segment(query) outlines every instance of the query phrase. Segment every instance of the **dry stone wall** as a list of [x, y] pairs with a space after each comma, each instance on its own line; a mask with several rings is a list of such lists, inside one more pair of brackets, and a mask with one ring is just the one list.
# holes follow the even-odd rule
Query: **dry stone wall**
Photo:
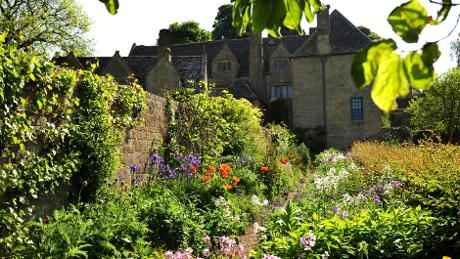
[[118, 181], [126, 183], [130, 183], [132, 179], [130, 173], [130, 166], [135, 165], [139, 166], [139, 170], [138, 175], [140, 175], [145, 171], [149, 157], [153, 151], [157, 150], [162, 144], [166, 137], [167, 131], [168, 119], [166, 111], [166, 99], [162, 97], [148, 93], [147, 102], [148, 106], [144, 114], [142, 122], [133, 128], [127, 130], [124, 137], [121, 149], [121, 164], [118, 173]]

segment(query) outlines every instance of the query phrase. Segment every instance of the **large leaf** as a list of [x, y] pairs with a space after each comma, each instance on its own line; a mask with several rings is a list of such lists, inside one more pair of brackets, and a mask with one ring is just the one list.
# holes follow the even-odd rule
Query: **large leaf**
[[444, 21], [447, 17], [451, 9], [452, 5], [452, 0], [443, 0], [442, 2], [442, 6], [440, 10], [438, 11], [437, 15], [436, 23], [439, 23]]
[[254, 32], [261, 32], [266, 28], [270, 18], [271, 18], [271, 14], [273, 10], [273, 2], [270, 0], [255, 0], [253, 8], [253, 12], [252, 23]]
[[389, 16], [388, 21], [391, 25], [394, 32], [398, 34], [403, 40], [410, 43], [414, 43], [418, 41], [419, 35], [424, 28], [431, 22], [432, 18], [428, 16], [428, 13], [425, 7], [421, 4], [419, 0], [411, 0], [403, 4], [394, 9]]
[[352, 67], [352, 77], [357, 87], [362, 88], [372, 85], [372, 91], [371, 96], [375, 104], [382, 110], [386, 112], [396, 109], [396, 101], [397, 97], [407, 95], [409, 91], [409, 83], [405, 73], [403, 62], [399, 54], [395, 52], [397, 46], [393, 40], [382, 40], [371, 45], [354, 56]]
[[305, 3], [304, 0], [285, 0], [286, 4], [286, 16], [283, 23], [286, 27], [292, 30], [297, 29], [300, 25], [302, 17], [302, 15]]
[[381, 58], [379, 64], [377, 73], [372, 88], [371, 96], [375, 104], [383, 111], [387, 112], [397, 109], [397, 104], [396, 99], [400, 96], [405, 96], [409, 94], [410, 88], [409, 82], [407, 79], [403, 66], [404, 66], [400, 55], [395, 52], [393, 52]]
[[305, 0], [305, 9], [304, 7], [305, 16], [307, 20], [309, 23], [313, 22], [315, 15], [320, 12], [322, 4], [321, 3], [319, 0]]
[[440, 54], [439, 49], [436, 43], [427, 43], [423, 48], [422, 53], [414, 51], [410, 52], [404, 59], [404, 64], [406, 72], [410, 82], [410, 85], [418, 89], [426, 89], [430, 87], [435, 78], [433, 63], [439, 58]]
[[108, 11], [112, 14], [116, 14], [119, 7], [119, 5], [118, 0], [99, 0], [99, 1], [104, 3]]

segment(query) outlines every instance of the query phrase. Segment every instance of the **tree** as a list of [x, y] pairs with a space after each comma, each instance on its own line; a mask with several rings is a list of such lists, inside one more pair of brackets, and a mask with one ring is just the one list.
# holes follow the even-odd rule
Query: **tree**
[[215, 40], [219, 40], [223, 38], [230, 39], [238, 38], [242, 36], [246, 36], [249, 31], [248, 30], [244, 33], [240, 35], [239, 30], [233, 26], [233, 22], [232, 13], [233, 8], [231, 4], [227, 4], [219, 7], [218, 12], [213, 25], [212, 38]]
[[167, 30], [169, 34], [170, 39], [168, 40], [168, 44], [176, 44], [196, 42], [200, 42], [207, 41], [211, 39], [211, 33], [201, 28], [197, 22], [193, 21], [189, 21], [181, 23], [176, 22], [171, 24]]
[[378, 41], [384, 39], [381, 36], [376, 33], [372, 31], [368, 28], [364, 26], [358, 26], [358, 29], [369, 37], [369, 39], [373, 40], [374, 41]]
[[61, 51], [66, 53], [73, 52], [76, 54], [87, 54], [89, 51], [89, 42], [85, 35], [89, 30], [89, 19], [80, 6], [77, 5], [74, 0], [0, 0], [0, 32], [6, 33], [5, 44], [16, 44], [18, 48], [30, 48], [42, 52], [48, 52]]
[[421, 96], [411, 102], [407, 110], [411, 115], [411, 126], [417, 130], [424, 130], [428, 129], [432, 130], [450, 142], [454, 141], [454, 136], [460, 132], [460, 69], [456, 68], [439, 77], [433, 84], [431, 88], [423, 92]]

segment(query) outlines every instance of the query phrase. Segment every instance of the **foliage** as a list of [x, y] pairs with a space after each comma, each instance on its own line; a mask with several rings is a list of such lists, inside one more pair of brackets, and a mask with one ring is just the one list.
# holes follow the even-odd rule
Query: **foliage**
[[[343, 219], [338, 216], [322, 219], [316, 214], [307, 222], [277, 238], [272, 241], [262, 244], [266, 250], [283, 258], [295, 258], [299, 256], [303, 258], [317, 258], [327, 254], [333, 258], [385, 258], [408, 257], [415, 258], [422, 253], [431, 237], [431, 225], [436, 223], [436, 218], [432, 217], [429, 212], [416, 208], [401, 209], [397, 208], [385, 209], [365, 210], [355, 216]], [[310, 242], [304, 242], [309, 237]]]
[[382, 37], [368, 28], [364, 26], [358, 26], [358, 29], [366, 35], [368, 36], [368, 38], [374, 41], [377, 41], [383, 39]]
[[411, 125], [414, 130], [432, 130], [439, 135], [450, 142], [454, 140], [455, 134], [460, 134], [460, 69], [453, 69], [448, 72], [437, 79], [431, 88], [423, 92], [421, 95], [411, 102], [407, 110], [411, 115]]
[[[138, 193], [137, 199], [141, 200], [139, 205], [140, 213], [140, 217], [142, 221], [146, 222], [150, 230], [149, 239], [153, 246], [160, 247], [164, 246], [169, 249], [176, 249], [181, 248], [185, 249], [191, 247], [200, 252], [204, 245], [204, 241], [205, 231], [202, 217], [192, 203], [181, 202], [181, 199], [176, 196], [170, 189], [161, 187], [161, 184], [151, 184], [145, 191]], [[187, 199], [185, 196], [181, 198]]]
[[169, 44], [177, 44], [197, 42], [203, 42], [211, 40], [211, 33], [200, 27], [199, 23], [192, 21], [188, 21], [180, 23], [177, 22], [170, 24], [168, 29], [171, 37]]
[[195, 94], [188, 89], [184, 90], [180, 90], [172, 95], [172, 99], [179, 102], [175, 110], [172, 106], [169, 127], [169, 136], [170, 140], [169, 151], [174, 154], [185, 154], [189, 153], [196, 154], [200, 156], [204, 164], [213, 163], [222, 156], [233, 155], [237, 156], [242, 155], [253, 158], [256, 160], [261, 160], [265, 153], [266, 142], [261, 122], [261, 112], [245, 99], [237, 99], [231, 95], [226, 93], [219, 96], [214, 96], [206, 90], [202, 92]]
[[84, 55], [89, 53], [90, 49], [90, 43], [86, 35], [89, 30], [89, 19], [80, 6], [73, 0], [6, 0], [0, 2], [0, 31], [6, 33], [5, 44], [15, 44], [20, 48], [28, 48], [45, 53], [52, 53], [56, 51], [60, 51], [66, 53], [72, 52], [78, 55]]
[[213, 26], [212, 37], [213, 40], [229, 39], [233, 39], [241, 37], [239, 31], [234, 26], [233, 28], [232, 6], [231, 4], [226, 4], [219, 7], [218, 12], [215, 18]]
[[73, 207], [67, 210], [59, 210], [55, 211], [52, 217], [45, 217], [37, 221], [31, 223], [31, 238], [32, 242], [18, 251], [18, 255], [28, 258], [36, 257], [41, 258], [139, 258], [146, 256], [150, 253], [149, 243], [145, 239], [149, 230], [146, 224], [139, 221], [135, 206], [126, 198], [119, 195], [109, 195], [95, 204], [86, 206], [80, 209]]
[[[0, 123], [0, 200], [2, 204], [0, 211], [0, 254], [6, 254], [16, 241], [19, 232], [29, 230], [21, 224], [33, 215], [33, 208], [38, 199], [51, 193], [59, 187], [69, 184], [72, 177], [77, 197], [80, 192], [84, 200], [94, 198], [97, 189], [110, 179], [117, 160], [117, 149], [123, 128], [132, 125], [135, 121], [132, 117], [134, 107], [143, 107], [143, 93], [138, 85], [120, 87], [109, 79], [97, 76], [87, 71], [73, 71], [57, 67], [39, 56], [19, 50], [12, 45], [0, 45], [0, 58], [3, 62], [0, 66], [0, 115], [3, 119]], [[142, 101], [142, 103], [134, 105], [129, 100]], [[133, 99], [126, 97], [134, 94], [139, 96]], [[111, 109], [114, 103], [118, 104], [117, 109]]]
[[460, 244], [456, 241], [459, 231], [458, 217], [459, 211], [457, 206], [459, 197], [458, 187], [460, 176], [458, 146], [426, 144], [419, 146], [402, 146], [362, 142], [354, 145], [351, 154], [355, 161], [335, 150], [328, 150], [315, 158], [316, 170], [308, 179], [298, 200], [292, 201], [273, 212], [266, 224], [266, 228], [256, 253], [258, 258], [265, 254], [270, 254], [285, 258], [339, 258], [436, 258], [446, 254], [457, 255]]

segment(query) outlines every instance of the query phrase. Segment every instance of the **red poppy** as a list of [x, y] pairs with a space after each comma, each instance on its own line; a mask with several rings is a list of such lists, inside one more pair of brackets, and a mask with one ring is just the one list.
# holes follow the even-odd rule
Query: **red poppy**
[[261, 167], [259, 171], [261, 172], [259, 173], [266, 173], [270, 172], [270, 171], [269, 167], [264, 165], [264, 166]]
[[287, 165], [289, 161], [286, 157], [285, 159], [281, 159], [280, 161], [283, 165]]
[[190, 170], [193, 176], [194, 175], [197, 173], [198, 169], [199, 168], [195, 165], [190, 165]]

